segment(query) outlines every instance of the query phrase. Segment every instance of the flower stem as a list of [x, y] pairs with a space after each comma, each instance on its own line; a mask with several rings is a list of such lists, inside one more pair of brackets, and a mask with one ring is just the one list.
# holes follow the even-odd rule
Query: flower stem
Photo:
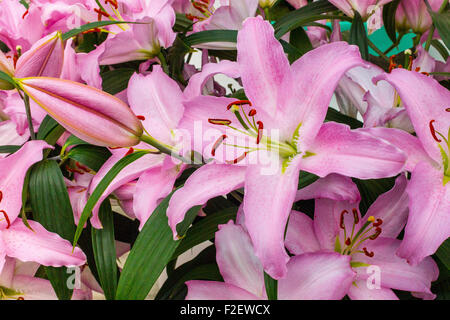
[[366, 40], [368, 40], [368, 44], [378, 55], [384, 59], [384, 60], [389, 61], [389, 59], [381, 50], [376, 47], [376, 45], [372, 43], [373, 42], [368, 39]]
[[161, 152], [168, 155], [173, 157], [185, 163], [190, 164], [191, 162], [190, 160], [176, 153], [176, 151], [170, 146], [160, 142], [154, 138], [149, 135], [144, 134], [140, 137], [141, 141], [145, 142], [159, 150]]
[[36, 136], [34, 131], [34, 127], [32, 121], [30, 106], [29, 96], [25, 93], [22, 94], [18, 89], [19, 94], [23, 100], [24, 102], [27, 119], [28, 123], [28, 127], [30, 132], [30, 136], [32, 140], [36, 140]]
[[166, 59], [165, 58], [161, 51], [160, 50], [157, 56], [160, 61], [162, 67], [164, 72], [167, 74], [169, 74], [169, 70]]

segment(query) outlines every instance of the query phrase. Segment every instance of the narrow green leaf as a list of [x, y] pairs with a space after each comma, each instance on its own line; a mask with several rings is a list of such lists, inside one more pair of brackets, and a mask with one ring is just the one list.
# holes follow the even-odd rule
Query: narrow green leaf
[[197, 32], [185, 38], [184, 41], [188, 46], [192, 46], [212, 42], [225, 42], [236, 43], [237, 39], [237, 30], [208, 30], [204, 31]]
[[91, 215], [92, 210], [98, 201], [101, 196], [108, 186], [119, 173], [125, 167], [148, 153], [147, 151], [139, 151], [126, 156], [117, 162], [105, 176], [97, 186], [89, 198], [81, 215], [79, 221], [75, 234], [73, 238], [73, 247], [77, 244], [79, 238], [83, 230], [83, 227]]
[[329, 12], [336, 10], [336, 7], [334, 6], [326, 0], [320, 0], [311, 3], [297, 10], [291, 12], [285, 15], [281, 18], [274, 24], [275, 32], [275, 36], [279, 39], [285, 34], [290, 31], [296, 29], [301, 26], [307, 23], [319, 20], [321, 20], [320, 15], [324, 13]]
[[383, 22], [386, 32], [390, 39], [393, 43], [396, 43], [397, 39], [396, 29], [395, 22], [395, 16], [400, 0], [395, 0], [389, 3], [388, 3], [383, 6], [383, 13], [382, 11]]
[[7, 153], [10, 154], [14, 153], [20, 149], [22, 147], [18, 145], [2, 145], [4, 146], [0, 146], [0, 153], [3, 154]]
[[328, 109], [325, 121], [328, 122], [328, 121], [332, 121], [349, 125], [352, 129], [361, 128], [363, 125], [363, 123], [356, 119], [349, 116], [343, 114], [336, 110], [332, 108], [328, 108]]
[[447, 60], [449, 56], [449, 52], [447, 48], [442, 44], [440, 40], [436, 39], [433, 39], [431, 42], [431, 44], [439, 53], [445, 61]]
[[91, 231], [93, 251], [101, 286], [107, 300], [113, 300], [116, 294], [118, 277], [116, 258], [116, 250], [114, 232], [113, 212], [112, 212], [110, 203], [108, 199], [102, 203], [99, 212], [99, 217], [103, 227], [102, 229], [98, 229], [92, 228]]
[[[59, 234], [61, 237], [70, 241], [75, 233], [75, 227], [74, 218], [69, 198], [62, 174], [56, 161], [48, 160], [44, 160], [34, 165], [30, 174], [29, 190], [31, 207], [33, 211], [33, 218], [44, 226], [47, 230]], [[47, 274], [59, 299], [70, 299], [73, 291], [67, 287], [67, 279], [71, 275], [67, 273], [66, 268], [58, 268], [46, 267]]]
[[313, 183], [319, 179], [319, 177], [311, 173], [305, 171], [301, 171], [299, 175], [299, 182], [298, 189], [301, 189]]
[[[168, 220], [166, 212], [172, 194], [165, 198], [155, 210], [147, 221], [135, 242], [126, 262], [121, 275], [117, 291], [116, 299], [121, 300], [141, 300], [145, 299], [156, 281], [172, 257], [176, 249], [180, 242], [173, 239], [173, 233], [168, 224]], [[198, 211], [198, 206], [191, 209], [190, 211]], [[188, 212], [185, 217], [193, 216]], [[191, 222], [185, 222], [185, 225], [190, 225]]]
[[0, 71], [0, 80], [2, 80], [8, 82], [11, 86], [8, 88], [4, 88], [7, 89], [13, 89], [16, 85], [14, 81], [11, 76], [2, 71]]
[[126, 89], [128, 85], [129, 80], [135, 71], [134, 69], [130, 68], [120, 68], [122, 69], [117, 69], [105, 72], [101, 74], [102, 80], [102, 90], [110, 94], [114, 95]]
[[266, 289], [266, 293], [268, 298], [268, 300], [277, 300], [278, 284], [277, 280], [274, 279], [268, 275], [265, 271], [264, 273], [264, 280]]
[[362, 57], [364, 60], [368, 61], [369, 57], [368, 44], [368, 39], [366, 29], [363, 21], [360, 15], [357, 11], [354, 11], [354, 16], [350, 31], [349, 42], [350, 44], [354, 44], [358, 46]]
[[210, 215], [209, 215], [202, 220], [195, 224], [186, 232], [186, 236], [182, 240], [172, 256], [171, 260], [176, 259], [178, 256], [197, 245], [213, 238], [218, 230], [218, 226], [222, 224], [226, 224], [229, 220], [235, 220], [237, 209], [236, 207], [231, 207]]
[[37, 139], [40, 140], [45, 140], [45, 139], [50, 132], [56, 128], [59, 124], [52, 118], [48, 115], [46, 115], [40, 125], [39, 130], [37, 134]]
[[111, 152], [106, 148], [97, 146], [89, 145], [79, 145], [70, 150], [67, 155], [70, 158], [81, 163], [82, 164], [87, 166], [93, 170], [98, 171], [101, 167], [111, 155]]
[[78, 28], [75, 28], [63, 34], [62, 33], [62, 38], [64, 41], [69, 39], [81, 33], [92, 29], [99, 28], [110, 25], [121, 24], [137, 23], [138, 22], [118, 21], [96, 21], [98, 22], [93, 22], [83, 25]]
[[290, 63], [292, 63], [305, 53], [313, 49], [313, 47], [310, 40], [303, 27], [299, 27], [299, 28], [292, 30], [290, 34], [290, 44], [296, 48], [300, 54], [301, 55], [288, 54], [289, 59]]
[[165, 300], [176, 299], [180, 290], [185, 287], [184, 283], [189, 280], [200, 280], [223, 281], [222, 277], [216, 263], [216, 250], [214, 245], [210, 245], [199, 253], [196, 257], [175, 269], [168, 277], [156, 295], [155, 300]]
[[450, 270], [450, 239], [447, 239], [439, 248], [436, 253], [436, 254], [443, 264]]

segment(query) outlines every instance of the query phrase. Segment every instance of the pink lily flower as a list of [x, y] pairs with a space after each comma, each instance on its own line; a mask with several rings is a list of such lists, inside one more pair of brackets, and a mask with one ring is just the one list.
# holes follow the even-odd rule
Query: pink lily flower
[[408, 185], [409, 205], [410, 211], [403, 241], [397, 252], [400, 257], [407, 259], [410, 264], [415, 265], [436, 251], [442, 242], [450, 236], [450, 198], [449, 139], [450, 110], [448, 103], [450, 99], [450, 93], [435, 80], [422, 74], [401, 69], [397, 69], [388, 74], [383, 74], [375, 78], [374, 81], [384, 80], [390, 83], [397, 91], [404, 104], [415, 130], [417, 137], [408, 134], [402, 131], [392, 129], [388, 131], [383, 128], [376, 128], [370, 129], [370, 133], [386, 140], [404, 150], [408, 157], [405, 169], [411, 172], [411, 179]]
[[46, 142], [35, 140], [24, 144], [20, 150], [13, 154], [0, 160], [0, 269], [0, 273], [3, 268], [7, 257], [17, 258], [22, 261], [33, 261], [48, 266], [60, 267], [61, 266], [76, 266], [83, 265], [86, 260], [84, 253], [77, 247], [72, 254], [72, 246], [69, 241], [62, 239], [59, 235], [47, 231], [42, 225], [37, 222], [29, 220], [28, 222], [32, 230], [25, 226], [19, 217], [18, 219], [22, 205], [22, 189], [26, 173], [30, 166], [42, 159], [42, 149], [51, 148]]
[[[395, 18], [396, 22], [396, 27], [406, 33], [411, 28], [415, 33], [422, 34], [430, 28], [432, 24], [432, 19], [428, 12], [425, 2], [422, 0], [401, 0], [397, 9]], [[433, 11], [436, 12], [441, 6], [444, 0], [428, 0], [429, 3]]]
[[330, 199], [316, 199], [314, 219], [301, 212], [295, 211], [291, 213], [286, 236], [286, 247], [297, 258], [305, 255], [311, 259], [316, 255], [321, 255], [325, 252], [337, 252], [340, 256], [347, 257], [352, 268], [356, 274], [353, 285], [347, 287], [347, 284], [325, 285], [330, 291], [336, 290], [340, 292], [344, 291], [351, 299], [398, 299], [391, 289], [410, 291], [415, 296], [427, 299], [434, 299], [435, 295], [430, 291], [431, 282], [437, 279], [439, 272], [436, 264], [431, 257], [427, 257], [418, 265], [412, 266], [395, 254], [402, 242], [396, 239], [405, 225], [408, 214], [408, 206], [407, 181], [403, 174], [396, 179], [395, 186], [389, 191], [379, 196], [368, 210], [365, 216], [361, 217], [358, 208], [359, 202], [328, 200]]
[[[186, 282], [188, 289], [187, 300], [260, 300], [267, 299], [264, 281], [263, 266], [255, 254], [251, 239], [244, 228], [231, 222], [220, 226], [215, 238], [217, 264], [225, 282], [193, 280]], [[315, 254], [306, 254], [291, 258], [287, 265], [287, 273], [286, 277], [278, 281], [278, 299], [283, 300], [338, 300], [344, 297], [354, 278], [355, 274], [350, 267], [350, 257], [341, 255], [334, 252], [322, 252]]]
[[[405, 155], [399, 149], [366, 133], [353, 131], [347, 126], [333, 122], [323, 123], [332, 94], [341, 76], [350, 68], [364, 64], [356, 47], [340, 42], [324, 45], [306, 54], [290, 66], [281, 45], [275, 38], [272, 26], [260, 17], [247, 19], [238, 35], [238, 66], [245, 91], [249, 101], [237, 101], [229, 98], [197, 97], [185, 103], [187, 107], [181, 126], [196, 135], [196, 125], [208, 129], [208, 138], [199, 142], [204, 145], [193, 147], [207, 159], [212, 157], [216, 162], [199, 168], [172, 197], [167, 212], [169, 223], [176, 239], [176, 225], [182, 221], [187, 210], [196, 205], [204, 204], [210, 198], [228, 193], [245, 186], [244, 209], [246, 225], [258, 256], [262, 262], [265, 270], [273, 277], [278, 279], [285, 276], [288, 257], [284, 248], [283, 236], [286, 223], [298, 187], [299, 171], [304, 170], [323, 177], [331, 173], [336, 173], [364, 179], [392, 176], [403, 170]], [[234, 114], [238, 121], [230, 122]]]
[[[130, 79], [127, 92], [131, 109], [141, 120], [143, 126], [152, 137], [171, 148], [175, 148], [178, 139], [174, 134], [180, 120], [184, 112], [183, 100], [184, 96], [178, 84], [163, 72], [160, 66], [154, 66], [152, 71], [149, 75], [134, 74]], [[101, 224], [98, 218], [98, 210], [100, 205], [109, 195], [120, 187], [137, 179], [132, 203], [134, 215], [140, 222], [141, 229], [158, 204], [172, 191], [175, 181], [186, 166], [182, 164], [174, 162], [170, 156], [158, 153], [153, 153], [144, 156], [122, 170], [105, 191], [94, 208], [91, 223], [96, 228], [101, 228]], [[92, 180], [87, 192], [92, 193], [98, 184], [115, 163], [121, 159], [130, 150], [120, 149], [118, 150], [111, 150], [113, 154], [105, 163]], [[134, 148], [139, 149], [147, 149], [157, 151], [146, 143], [142, 142]]]
[[95, 88], [72, 81], [46, 77], [30, 77], [16, 80], [24, 92], [66, 129], [85, 141], [94, 144], [102, 146], [127, 147], [138, 144], [143, 132], [142, 126], [140, 121], [123, 101], [107, 93]]
[[[16, 259], [6, 258], [6, 262], [4, 267], [0, 274], [0, 300], [57, 300], [58, 298], [49, 280], [36, 277], [35, 275], [40, 265], [32, 262], [23, 262]], [[92, 299], [92, 294], [90, 290], [74, 289], [72, 297], [72, 300], [88, 300]]]

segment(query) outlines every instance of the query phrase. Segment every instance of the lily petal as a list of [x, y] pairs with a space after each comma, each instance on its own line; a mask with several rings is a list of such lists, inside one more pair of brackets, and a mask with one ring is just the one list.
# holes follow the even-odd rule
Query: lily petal
[[359, 131], [353, 131], [346, 125], [331, 122], [323, 124], [315, 140], [308, 150], [312, 155], [304, 158], [301, 164], [301, 169], [323, 177], [331, 173], [338, 173], [344, 175], [361, 179], [373, 179], [389, 177], [398, 174], [403, 169], [406, 158], [405, 154], [399, 149], [383, 140], [375, 138], [369, 134]]
[[350, 288], [347, 294], [353, 300], [398, 300], [398, 298], [395, 294], [391, 289], [381, 287], [379, 288], [369, 289], [365, 281], [356, 281]]
[[245, 168], [229, 165], [209, 164], [201, 167], [194, 172], [186, 181], [183, 187], [176, 191], [171, 197], [167, 211], [167, 215], [169, 220], [169, 224], [173, 232], [175, 241], [177, 238], [177, 233], [176, 228], [177, 224], [183, 221], [186, 212], [194, 206], [205, 204], [211, 198], [227, 194], [232, 191], [244, 187]]
[[320, 245], [315, 235], [313, 224], [313, 220], [304, 213], [292, 210], [290, 215], [287, 229], [286, 234], [285, 245], [289, 252], [295, 255], [299, 255], [304, 253], [311, 252], [320, 251]]
[[450, 235], [450, 200], [450, 184], [443, 186], [442, 173], [427, 162], [420, 162], [412, 173], [412, 177], [406, 190], [409, 197], [409, 215], [402, 244], [399, 249], [398, 255], [406, 259], [413, 265], [417, 264], [424, 258], [434, 253], [438, 248]]
[[318, 253], [306, 253], [292, 258], [288, 264], [288, 272], [285, 278], [278, 280], [278, 296], [280, 300], [290, 299], [301, 300], [340, 300], [346, 295], [354, 279], [355, 275], [350, 266], [350, 257], [334, 253], [316, 252]]
[[225, 283], [216, 281], [210, 281], [193, 280], [185, 282], [188, 288], [188, 293], [185, 300], [260, 300], [260, 298], [249, 292], [245, 290], [230, 284]]

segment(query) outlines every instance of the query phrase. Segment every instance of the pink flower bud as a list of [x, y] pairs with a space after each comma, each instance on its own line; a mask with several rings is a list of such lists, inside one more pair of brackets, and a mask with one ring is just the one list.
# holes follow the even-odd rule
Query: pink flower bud
[[92, 87], [68, 80], [45, 77], [29, 77], [31, 78], [16, 79], [24, 92], [66, 129], [81, 139], [96, 145], [114, 147], [129, 147], [138, 144], [143, 132], [143, 128], [141, 122], [123, 101], [107, 93]]
[[59, 77], [62, 71], [64, 56], [64, 47], [60, 32], [55, 32], [45, 37], [38, 41], [26, 52], [19, 58], [16, 64], [16, 68], [15, 77], [19, 78], [44, 76], [47, 77]]
[[[426, 3], [422, 0], [402, 0], [399, 4], [398, 8], [396, 12], [396, 25], [399, 30], [405, 32], [411, 29], [416, 33], [422, 34], [430, 28], [432, 24], [432, 20], [427, 10]], [[438, 11], [444, 0], [429, 0], [429, 3], [433, 11]]]

